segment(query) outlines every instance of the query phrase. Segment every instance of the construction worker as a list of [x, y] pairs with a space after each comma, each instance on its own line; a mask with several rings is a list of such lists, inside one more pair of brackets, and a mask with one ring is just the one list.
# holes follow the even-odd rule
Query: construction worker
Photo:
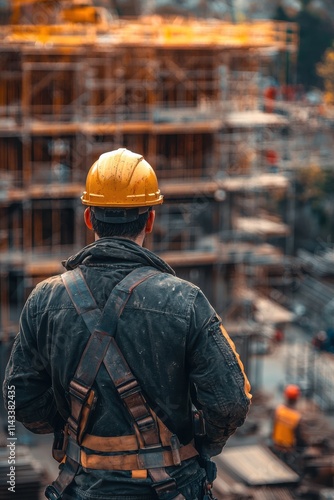
[[298, 458], [306, 445], [303, 429], [302, 414], [296, 407], [301, 393], [299, 386], [294, 384], [290, 384], [285, 387], [284, 394], [285, 402], [277, 407], [274, 413], [272, 435], [273, 451], [277, 454], [294, 468], [299, 467]]
[[9, 387], [15, 387], [16, 418], [34, 433], [55, 433], [53, 455], [61, 464], [59, 477], [46, 490], [46, 497], [52, 500], [169, 499], [190, 499], [213, 498], [211, 486], [215, 476], [215, 467], [209, 458], [220, 453], [228, 439], [245, 420], [251, 400], [249, 383], [234, 345], [222, 325], [221, 320], [199, 288], [177, 277], [169, 265], [143, 246], [145, 235], [152, 231], [155, 218], [154, 207], [163, 202], [154, 171], [141, 155], [122, 148], [101, 155], [88, 172], [82, 203], [86, 206], [84, 217], [86, 226], [95, 232], [95, 241], [63, 262], [67, 272], [43, 281], [33, 290], [22, 311], [20, 326], [6, 371], [3, 397], [7, 402]]

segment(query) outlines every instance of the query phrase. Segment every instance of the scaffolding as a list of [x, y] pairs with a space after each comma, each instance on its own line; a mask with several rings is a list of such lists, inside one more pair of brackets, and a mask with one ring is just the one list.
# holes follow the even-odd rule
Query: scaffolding
[[275, 67], [275, 80], [283, 86], [286, 60], [294, 62], [298, 40], [296, 28], [292, 23], [261, 21], [233, 24], [218, 20], [164, 19], [154, 15], [133, 20], [118, 19], [108, 23], [57, 22], [56, 17], [52, 24], [9, 25], [0, 28], [0, 67], [2, 74], [0, 86], [0, 213], [1, 333], [7, 338], [17, 331], [17, 314], [27, 295], [37, 281], [62, 270], [60, 262], [67, 256], [93, 240], [81, 223], [82, 209], [79, 201], [87, 170], [102, 152], [125, 146], [142, 154], [155, 167], [166, 201], [159, 210], [155, 232], [145, 243], [176, 268], [178, 275], [199, 284], [218, 311], [224, 311], [235, 287], [232, 279], [247, 271], [247, 279], [252, 286], [264, 281], [268, 269], [283, 258], [284, 252], [272, 239], [286, 240], [289, 236], [288, 222], [277, 213], [278, 200], [288, 192], [289, 182], [283, 170], [268, 163], [269, 153], [285, 140], [281, 132], [287, 125], [288, 117], [264, 109], [263, 83]]
[[306, 396], [314, 401], [319, 408], [325, 412], [333, 412], [334, 408], [334, 354], [317, 350], [310, 345], [305, 345], [297, 343], [289, 344], [286, 354], [286, 384], [292, 383], [299, 385]]

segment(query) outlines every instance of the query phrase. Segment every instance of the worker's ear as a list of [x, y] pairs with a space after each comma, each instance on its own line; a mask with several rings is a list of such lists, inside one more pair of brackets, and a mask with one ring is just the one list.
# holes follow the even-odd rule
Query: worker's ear
[[148, 234], [152, 232], [154, 224], [155, 218], [155, 212], [156, 211], [152, 210], [150, 212], [149, 210], [148, 218], [145, 229], [145, 233]]
[[90, 214], [91, 214], [90, 207], [87, 207], [84, 212], [84, 220], [86, 225], [88, 229], [93, 230], [93, 226], [92, 226]]

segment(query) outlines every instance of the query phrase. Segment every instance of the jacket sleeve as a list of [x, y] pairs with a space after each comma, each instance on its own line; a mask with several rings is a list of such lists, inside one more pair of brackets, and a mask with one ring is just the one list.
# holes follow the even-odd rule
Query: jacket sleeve
[[8, 391], [15, 391], [15, 418], [31, 431], [40, 434], [53, 432], [54, 429], [58, 424], [60, 417], [57, 412], [52, 388], [50, 375], [45, 368], [45, 363], [42, 356], [46, 356], [46, 352], [47, 346], [44, 345], [44, 350], [38, 346], [38, 342], [36, 329], [34, 325], [34, 320], [36, 313], [34, 305], [35, 295], [33, 291], [25, 305], [20, 318], [20, 329], [18, 334], [15, 339], [9, 360], [6, 368], [3, 386], [3, 396], [6, 408], [9, 405]]
[[192, 320], [189, 335], [188, 356], [190, 360], [190, 379], [196, 389], [197, 403], [203, 411], [206, 424], [206, 436], [202, 439], [200, 453], [206, 458], [219, 454], [229, 438], [239, 426], [243, 425], [251, 403], [250, 385], [242, 363], [233, 343], [223, 326], [220, 318], [213, 309], [200, 290], [193, 306]]

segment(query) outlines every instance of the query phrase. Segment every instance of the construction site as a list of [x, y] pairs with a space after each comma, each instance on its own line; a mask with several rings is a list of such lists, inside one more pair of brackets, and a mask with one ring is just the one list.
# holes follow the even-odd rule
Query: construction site
[[[234, 23], [213, 19], [149, 16], [118, 19], [102, 7], [56, 2], [32, 2], [28, 0], [15, 2], [10, 24], [0, 26], [0, 352], [0, 381], [19, 325], [20, 312], [29, 294], [39, 281], [63, 272], [62, 261], [93, 241], [93, 234], [84, 228], [81, 197], [88, 169], [101, 154], [124, 146], [143, 155], [156, 171], [165, 203], [157, 209], [155, 231], [144, 244], [167, 262], [180, 277], [199, 285], [221, 317], [237, 347], [253, 387], [254, 402], [249, 421], [267, 419], [273, 399], [267, 402], [263, 368], [264, 358], [275, 345], [281, 357], [282, 383], [301, 384], [310, 416], [310, 429], [317, 429], [317, 446], [326, 439], [326, 449], [320, 447], [307, 463], [306, 482], [262, 445], [262, 435], [240, 433], [231, 447], [217, 460], [219, 471], [216, 490], [217, 498], [246, 499], [334, 498], [334, 454], [333, 429], [327, 425], [334, 413], [334, 354], [315, 351], [309, 342], [311, 331], [306, 328], [304, 343], [295, 342], [292, 332], [299, 318], [296, 304], [313, 314], [319, 330], [327, 328], [318, 319], [332, 321], [333, 251], [315, 256], [295, 246], [295, 177], [299, 169], [314, 165], [332, 169], [334, 117], [324, 106], [307, 101], [294, 79], [299, 32], [294, 24], [268, 20]], [[22, 500], [38, 500], [44, 476], [29, 464], [22, 446]], [[263, 476], [243, 466], [244, 476], [230, 464], [240, 461], [240, 442], [250, 440], [249, 456], [242, 451], [247, 463], [270, 464]], [[0, 497], [6, 499], [6, 461], [0, 462]], [[287, 331], [288, 346], [275, 344], [275, 331]], [[306, 261], [310, 271], [305, 279], [299, 273]], [[306, 314], [304, 323], [298, 323], [299, 330], [312, 320]], [[1, 408], [0, 417], [5, 421], [5, 411]]]

